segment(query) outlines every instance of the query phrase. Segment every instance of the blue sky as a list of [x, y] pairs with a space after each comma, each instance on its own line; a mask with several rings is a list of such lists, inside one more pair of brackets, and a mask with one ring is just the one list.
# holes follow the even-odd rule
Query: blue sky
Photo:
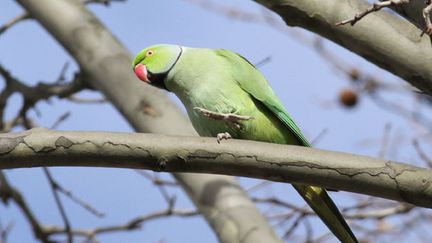
[[[271, 61], [260, 68], [308, 138], [313, 140], [323, 129], [328, 130], [316, 146], [320, 148], [376, 156], [385, 123], [392, 122], [394, 135], [407, 136], [406, 129], [414, 129], [412, 125], [395, 115], [376, 107], [367, 99], [362, 99], [356, 109], [347, 110], [337, 103], [337, 94], [341, 89], [349, 86], [346, 77], [337, 71], [316, 53], [310, 46], [264, 24], [237, 21], [201, 8], [186, 1], [145, 1], [131, 0], [124, 3], [115, 3], [109, 8], [94, 5], [89, 7], [133, 54], [147, 46], [159, 43], [171, 43], [194, 47], [223, 48], [234, 50], [255, 63], [271, 56]], [[125, 222], [137, 215], [149, 213], [158, 209], [164, 209], [165, 205], [157, 190], [146, 180], [131, 170], [91, 168], [53, 168], [54, 175], [68, 188], [108, 215], [103, 220], [93, 217], [68, 199], [64, 200], [72, 225], [81, 228]], [[77, 69], [75, 62], [65, 51], [40, 25], [33, 21], [24, 21], [0, 36], [0, 62], [17, 77], [29, 84], [35, 84], [40, 81], [50, 82], [55, 80], [65, 62], [72, 64], [66, 76], [70, 78]], [[133, 131], [127, 123], [111, 105], [83, 105], [55, 99], [50, 102], [39, 102], [36, 107], [41, 113], [39, 118], [35, 112], [29, 113], [42, 126], [48, 127], [64, 112], [69, 111], [73, 114], [57, 129], [68, 130]], [[151, 222], [138, 231], [111, 234], [98, 238], [103, 242], [156, 242], [162, 239], [166, 242], [216, 242], [216, 238], [202, 218], [196, 217], [189, 219], [172, 218]], [[38, 217], [46, 224], [62, 224], [46, 181], [40, 169], [7, 170], [9, 180], [23, 192]], [[4, 225], [11, 220], [15, 223], [9, 242], [30, 242], [34, 240], [28, 225], [13, 204], [7, 208], [0, 204], [0, 221]], [[398, 79], [345, 50], [329, 42], [325, 45], [345, 63], [357, 66], [381, 78], [398, 83]], [[13, 1], [3, 1], [0, 13], [0, 23], [4, 23], [24, 11]], [[231, 1], [226, 0], [217, 2], [262, 15], [265, 11], [252, 1], [240, 0]], [[299, 197], [287, 186], [277, 184], [261, 194], [266, 194], [288, 195], [283, 198], [302, 203]], [[8, 103], [7, 117], [12, 117], [23, 102], [16, 94]], [[399, 160], [416, 160], [415, 154], [403, 150], [391, 154]], [[193, 206], [180, 190], [171, 190], [179, 199], [179, 206], [186, 208]], [[337, 202], [347, 204], [351, 202], [346, 193], [332, 194]], [[80, 92], [79, 97], [101, 97], [97, 92]], [[245, 186], [256, 184], [256, 180], [240, 179]], [[292, 28], [308, 38], [315, 36], [297, 28]], [[318, 231], [325, 232], [323, 226], [316, 222]], [[408, 106], [412, 100], [402, 97]]]

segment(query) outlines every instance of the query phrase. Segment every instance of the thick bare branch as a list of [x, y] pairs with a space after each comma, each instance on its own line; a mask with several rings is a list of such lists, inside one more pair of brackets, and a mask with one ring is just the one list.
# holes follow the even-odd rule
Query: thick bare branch
[[420, 206], [432, 208], [432, 170], [380, 159], [343, 153], [326, 151], [310, 148], [238, 140], [228, 141], [218, 144], [214, 138], [180, 137], [146, 134], [53, 131], [45, 129], [34, 129], [21, 133], [0, 134], [0, 169], [43, 166], [89, 166], [149, 169], [154, 171], [177, 172], [213, 173], [257, 178], [281, 182], [309, 184], [370, 195], [409, 203]]
[[337, 22], [350, 18], [368, 7], [367, 1], [361, 0], [348, 0], [344, 1], [334, 0], [323, 1], [315, 0], [311, 1], [281, 0], [272, 1], [268, 0], [254, 0], [257, 2], [278, 13], [288, 25], [301, 27], [307, 29], [327, 38], [402, 78], [426, 93], [432, 94], [432, 66], [430, 65], [432, 48], [429, 36], [420, 37], [421, 30], [403, 19], [385, 12], [377, 12], [363, 19], [354, 26], [335, 26]]

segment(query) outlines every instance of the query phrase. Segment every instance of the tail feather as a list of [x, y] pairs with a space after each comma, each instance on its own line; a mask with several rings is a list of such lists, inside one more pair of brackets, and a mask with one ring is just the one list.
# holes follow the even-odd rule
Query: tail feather
[[325, 189], [320, 187], [301, 185], [293, 185], [294, 187], [309, 205], [339, 240], [344, 243], [357, 243], [358, 241], [343, 217], [334, 203], [328, 195]]

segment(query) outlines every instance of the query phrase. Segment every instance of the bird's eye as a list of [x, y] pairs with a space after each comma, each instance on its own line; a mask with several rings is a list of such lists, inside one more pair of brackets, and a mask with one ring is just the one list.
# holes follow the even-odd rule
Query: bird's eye
[[155, 53], [151, 50], [149, 50], [148, 52], [147, 50], [146, 56], [150, 56], [154, 54]]

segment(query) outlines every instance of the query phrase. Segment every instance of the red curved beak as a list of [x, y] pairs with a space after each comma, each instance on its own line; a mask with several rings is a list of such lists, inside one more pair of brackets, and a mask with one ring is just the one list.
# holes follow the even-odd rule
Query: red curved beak
[[145, 65], [140, 63], [141, 64], [137, 64], [134, 69], [136, 76], [141, 80], [147, 83], [151, 83], [151, 82], [148, 78], [148, 73], [147, 69]]

